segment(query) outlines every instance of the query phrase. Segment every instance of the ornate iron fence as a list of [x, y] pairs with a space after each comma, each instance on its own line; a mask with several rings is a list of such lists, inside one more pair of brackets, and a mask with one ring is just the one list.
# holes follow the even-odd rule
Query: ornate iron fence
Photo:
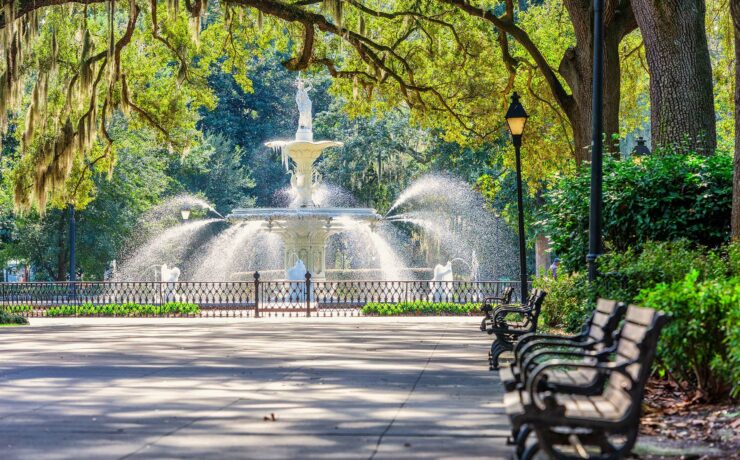
[[[140, 304], [150, 307], [127, 316], [199, 316], [203, 317], [262, 316], [353, 316], [360, 315], [362, 307], [372, 302], [397, 304], [403, 302], [429, 301], [460, 304], [481, 302], [487, 297], [497, 296], [507, 285], [519, 292], [517, 281], [436, 282], [432, 281], [366, 281], [344, 280], [338, 281], [312, 280], [309, 274], [304, 281], [261, 281], [259, 274], [255, 272], [253, 281], [225, 282], [56, 282], [0, 283], [0, 308], [30, 317], [51, 316], [108, 316], [117, 314], [117, 308], [89, 308], [93, 306], [112, 306], [124, 304]], [[197, 305], [196, 311], [176, 308], [176, 303]]]

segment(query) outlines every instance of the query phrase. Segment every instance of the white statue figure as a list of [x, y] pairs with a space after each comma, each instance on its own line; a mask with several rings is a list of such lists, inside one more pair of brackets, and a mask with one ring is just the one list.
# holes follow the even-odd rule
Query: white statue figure
[[312, 86], [306, 84], [304, 80], [299, 77], [296, 82], [297, 89], [296, 100], [299, 112], [299, 127], [296, 136], [296, 140], [307, 140], [312, 141], [312, 102], [307, 94], [312, 88]]
[[431, 283], [431, 288], [430, 299], [435, 302], [444, 302], [452, 298], [452, 281], [454, 281], [454, 274], [452, 268], [452, 262], [448, 261], [446, 265], [437, 264], [434, 269], [433, 279]]
[[176, 288], [176, 283], [178, 282], [181, 272], [179, 268], [175, 267], [169, 268], [166, 264], [162, 264], [160, 271], [160, 275], [161, 281], [166, 283], [164, 293], [165, 297], [164, 302], [170, 302], [177, 301], [175, 292]]
[[295, 302], [301, 302], [305, 301], [305, 277], [307, 270], [305, 263], [299, 258], [294, 265], [294, 266], [286, 270], [286, 275], [288, 280], [292, 282], [288, 283], [290, 287], [288, 297], [288, 301], [292, 303]]
[[286, 272], [287, 279], [291, 281], [305, 281], [305, 276], [307, 272], [307, 269], [304, 262], [300, 259], [298, 259], [292, 268], [287, 269]]

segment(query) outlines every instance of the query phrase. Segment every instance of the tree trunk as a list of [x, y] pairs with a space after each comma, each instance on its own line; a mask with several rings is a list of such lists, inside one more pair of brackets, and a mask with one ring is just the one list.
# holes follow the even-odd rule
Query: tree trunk
[[684, 147], [705, 154], [712, 154], [716, 147], [716, 127], [713, 94], [712, 72], [705, 28], [705, 0], [631, 0], [632, 6], [643, 37], [650, 74], [651, 122], [653, 145], [663, 147]]
[[[561, 61], [558, 71], [568, 84], [572, 94], [572, 104], [563, 107], [573, 129], [576, 161], [579, 164], [590, 159], [591, 131], [593, 60], [593, 6], [591, 0], [566, 0], [565, 5], [568, 10], [574, 29], [576, 38], [576, 46], [568, 49]], [[623, 38], [638, 27], [628, 2], [606, 1], [604, 19], [604, 92], [603, 121], [606, 152], [618, 152], [618, 146], [612, 145], [611, 138], [619, 133], [619, 112], [621, 88], [621, 76], [619, 52], [619, 44]]]
[[740, 243], [740, 0], [730, 0], [731, 10], [731, 14], [734, 26], [735, 66], [735, 136], [734, 167], [733, 190], [731, 228], [732, 241]]
[[65, 246], [67, 221], [66, 216], [64, 212], [60, 212], [58, 231], [58, 235], [57, 250], [58, 248], [56, 275], [55, 277], [57, 281], [65, 281], [67, 272], [67, 255]]

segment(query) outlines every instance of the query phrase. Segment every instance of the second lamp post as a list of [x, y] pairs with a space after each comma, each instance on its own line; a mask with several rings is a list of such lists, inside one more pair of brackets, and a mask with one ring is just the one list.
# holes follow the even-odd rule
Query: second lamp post
[[512, 96], [512, 101], [505, 116], [510, 133], [512, 137], [512, 142], [515, 148], [516, 156], [517, 201], [518, 207], [519, 256], [520, 260], [521, 303], [525, 303], [527, 299], [528, 283], [526, 256], [526, 251], [524, 227], [523, 193], [522, 188], [521, 161], [520, 149], [522, 142], [522, 136], [528, 117], [528, 115], [521, 104], [519, 96], [515, 91]]

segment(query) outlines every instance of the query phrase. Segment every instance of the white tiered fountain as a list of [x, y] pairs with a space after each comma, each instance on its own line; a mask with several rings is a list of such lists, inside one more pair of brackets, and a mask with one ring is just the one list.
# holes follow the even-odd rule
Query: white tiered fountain
[[259, 208], [235, 209], [227, 218], [231, 220], [241, 220], [263, 222], [263, 229], [279, 234], [285, 243], [284, 268], [286, 272], [301, 260], [314, 279], [326, 279], [326, 247], [329, 236], [344, 230], [347, 224], [353, 221], [376, 222], [382, 218], [371, 208], [318, 208], [313, 199], [313, 195], [317, 187], [317, 179], [313, 165], [325, 148], [342, 146], [342, 142], [332, 141], [314, 141], [312, 129], [312, 104], [308, 94], [310, 89], [300, 77], [297, 81], [297, 91], [296, 100], [300, 115], [298, 129], [294, 140], [267, 142], [266, 146], [281, 151], [285, 168], [291, 173], [291, 187], [297, 197], [291, 208]]

